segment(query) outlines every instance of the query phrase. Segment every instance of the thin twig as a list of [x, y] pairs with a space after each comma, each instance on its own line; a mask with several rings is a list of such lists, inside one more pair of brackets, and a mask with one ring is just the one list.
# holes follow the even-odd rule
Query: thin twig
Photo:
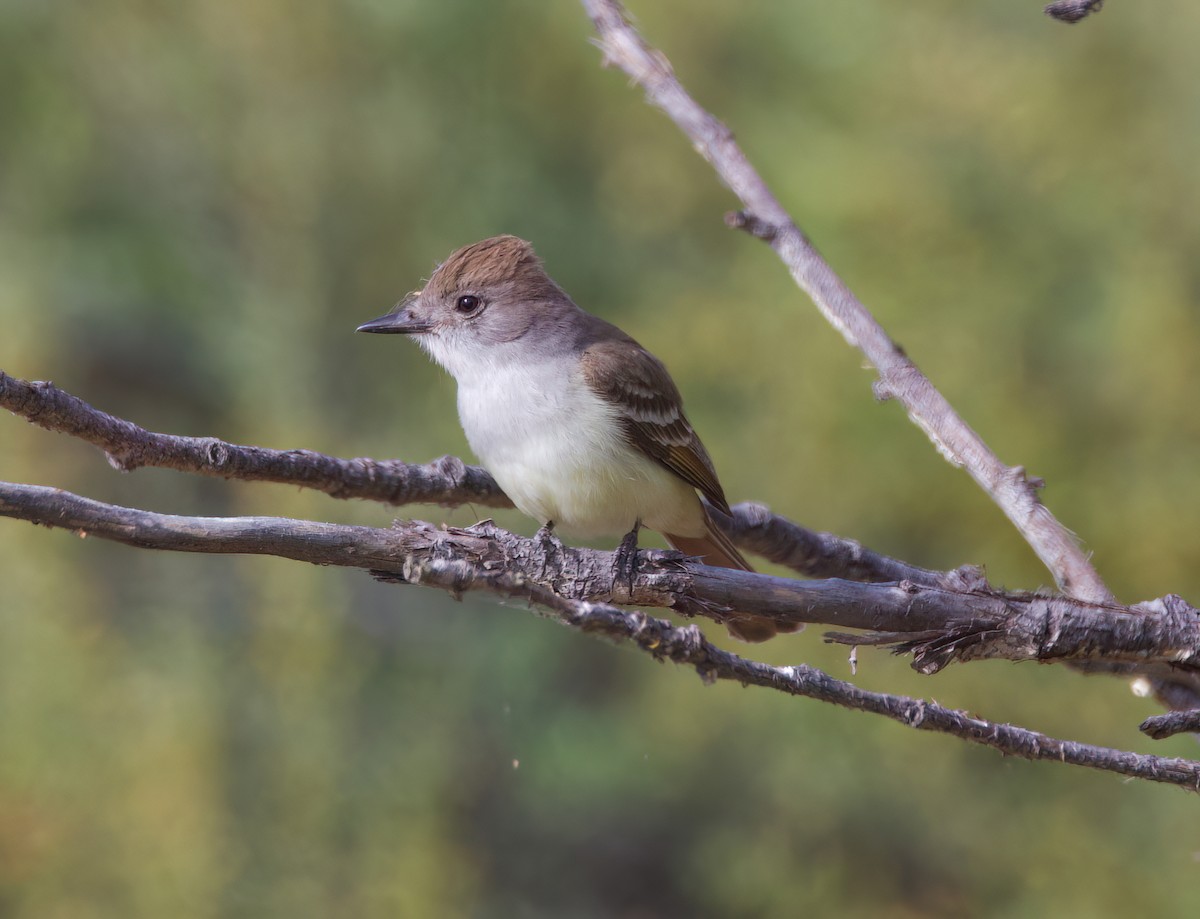
[[1138, 728], [1153, 739], [1162, 739], [1182, 733], [1193, 732], [1200, 732], [1200, 710], [1191, 710], [1171, 712], [1146, 718]]
[[1060, 524], [1042, 503], [1024, 469], [1003, 464], [889, 336], [804, 236], [740, 149], [728, 128], [700, 106], [678, 81], [666, 56], [646, 43], [630, 23], [618, 0], [581, 0], [595, 26], [605, 63], [618, 66], [643, 88], [649, 101], [670, 116], [747, 209], [734, 221], [769, 243], [829, 322], [855, 347], [859, 348], [879, 373], [875, 391], [881, 398], [896, 398], [949, 462], [964, 467], [1010, 519], [1068, 595], [1101, 603], [1112, 600], [1111, 594], [1070, 531]]
[[1065, 23], [1072, 24], [1079, 22], [1094, 12], [1099, 12], [1103, 6], [1103, 0], [1055, 0], [1044, 7], [1044, 13], [1052, 18]]
[[732, 519], [718, 513], [711, 514], [740, 547], [771, 561], [812, 577], [837, 577], [866, 582], [907, 581], [921, 585], [968, 589], [987, 585], [982, 570], [974, 566], [964, 566], [948, 571], [926, 569], [877, 553], [854, 540], [828, 533], [808, 530], [783, 517], [773, 514], [765, 505], [747, 502], [734, 506]]
[[221, 478], [278, 482], [316, 489], [338, 498], [364, 498], [392, 504], [427, 503], [456, 506], [470, 503], [490, 507], [511, 507], [512, 503], [486, 471], [449, 456], [425, 465], [367, 459], [340, 459], [305, 450], [283, 451], [236, 445], [212, 437], [189, 437], [150, 432], [133, 423], [101, 411], [48, 382], [22, 380], [0, 372], [0, 405], [46, 429], [74, 436], [104, 450], [111, 465], [122, 472], [150, 466]]

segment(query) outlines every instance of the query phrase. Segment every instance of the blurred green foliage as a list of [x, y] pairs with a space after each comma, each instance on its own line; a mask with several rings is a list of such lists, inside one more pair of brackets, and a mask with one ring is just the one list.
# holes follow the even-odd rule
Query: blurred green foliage
[[[0, 912], [7, 916], [995, 916], [1180, 914], [1195, 899], [1197, 802], [1174, 790], [1022, 761], [813, 703], [716, 685], [491, 602], [378, 585], [354, 571], [306, 569], [277, 559], [159, 556], [5, 521], [0, 527]], [[1009, 525], [962, 473], [948, 467], [895, 405], [874, 405], [860, 360], [803, 300], [766, 247], [721, 225], [734, 202], [671, 124], [600, 63], [578, 4], [510, 0], [2, 1], [0, 17], [0, 368], [48, 380], [146, 427], [271, 446], [414, 460], [467, 451], [453, 412], [453, 385], [409, 345], [350, 334], [421, 280], [452, 247], [501, 231], [533, 239], [555, 277], [586, 307], [623, 325], [671, 366], [730, 493], [929, 567], [983, 562], [996, 582], [1034, 588], [1048, 579]], [[1182, 0], [1116, 3], [1074, 29], [1044, 20], [1035, 2], [667, 2], [634, 4], [634, 14], [700, 100], [727, 121], [787, 205], [869, 306], [1001, 456], [1049, 479], [1048, 504], [1083, 537], [1112, 588], [1129, 601], [1172, 591], [1200, 597], [1194, 533], [1200, 427], [1194, 367], [1200, 353], [1197, 44], [1200, 8]], [[924, 679], [883, 654], [863, 652], [858, 680], [1087, 741], [1193, 757], [1190, 738], [1152, 745], [1133, 728], [1152, 707], [1121, 685], [1056, 669], [983, 664]], [[281, 487], [208, 481], [152, 470], [120, 477], [91, 448], [0, 417], [0, 478], [66, 487], [96, 498], [177, 513], [286, 515], [386, 525], [392, 512]], [[843, 655], [813, 630], [754, 652], [849, 674]], [[424, 519], [471, 523], [475, 510], [414, 509]]]

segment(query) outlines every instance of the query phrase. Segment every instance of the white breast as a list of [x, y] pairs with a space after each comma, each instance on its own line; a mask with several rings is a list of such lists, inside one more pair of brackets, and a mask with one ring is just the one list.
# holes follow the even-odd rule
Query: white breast
[[687, 536], [700, 536], [705, 530], [703, 512], [694, 488], [627, 444], [620, 430], [615, 408], [595, 395], [582, 379], [575, 354], [559, 359], [531, 361], [497, 347], [491, 359], [457, 369], [459, 417], [473, 451], [521, 511], [542, 523], [551, 521], [567, 532], [582, 536], [624, 534], [639, 520], [650, 529]]

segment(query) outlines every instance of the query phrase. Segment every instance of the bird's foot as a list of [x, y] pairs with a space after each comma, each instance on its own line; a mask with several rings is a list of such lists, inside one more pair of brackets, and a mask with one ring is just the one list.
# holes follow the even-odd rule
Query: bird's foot
[[627, 584], [630, 594], [632, 595], [638, 562], [638, 536], [641, 525], [640, 521], [634, 525], [632, 530], [624, 536], [614, 554], [614, 582], [623, 582]]
[[539, 544], [543, 552], [547, 558], [563, 554], [565, 547], [561, 540], [554, 533], [554, 521], [547, 521], [536, 532], [534, 538]]

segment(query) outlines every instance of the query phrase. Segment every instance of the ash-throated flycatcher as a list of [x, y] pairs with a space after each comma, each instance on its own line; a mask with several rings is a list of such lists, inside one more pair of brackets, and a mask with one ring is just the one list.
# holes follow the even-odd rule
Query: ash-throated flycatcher
[[[545, 272], [530, 244], [513, 236], [499, 236], [459, 249], [442, 262], [423, 289], [410, 294], [384, 316], [358, 327], [363, 332], [408, 334], [457, 380], [459, 416], [470, 446], [519, 510], [540, 522], [583, 537], [635, 532], [640, 524], [660, 532], [673, 547], [712, 566], [752, 570], [709, 513], [698, 493], [726, 514], [730, 509], [708, 454], [684, 414], [680, 393], [662, 363], [621, 330], [579, 308]], [[732, 635], [755, 642], [771, 638], [780, 628], [768, 618], [735, 614], [727, 623]]]

